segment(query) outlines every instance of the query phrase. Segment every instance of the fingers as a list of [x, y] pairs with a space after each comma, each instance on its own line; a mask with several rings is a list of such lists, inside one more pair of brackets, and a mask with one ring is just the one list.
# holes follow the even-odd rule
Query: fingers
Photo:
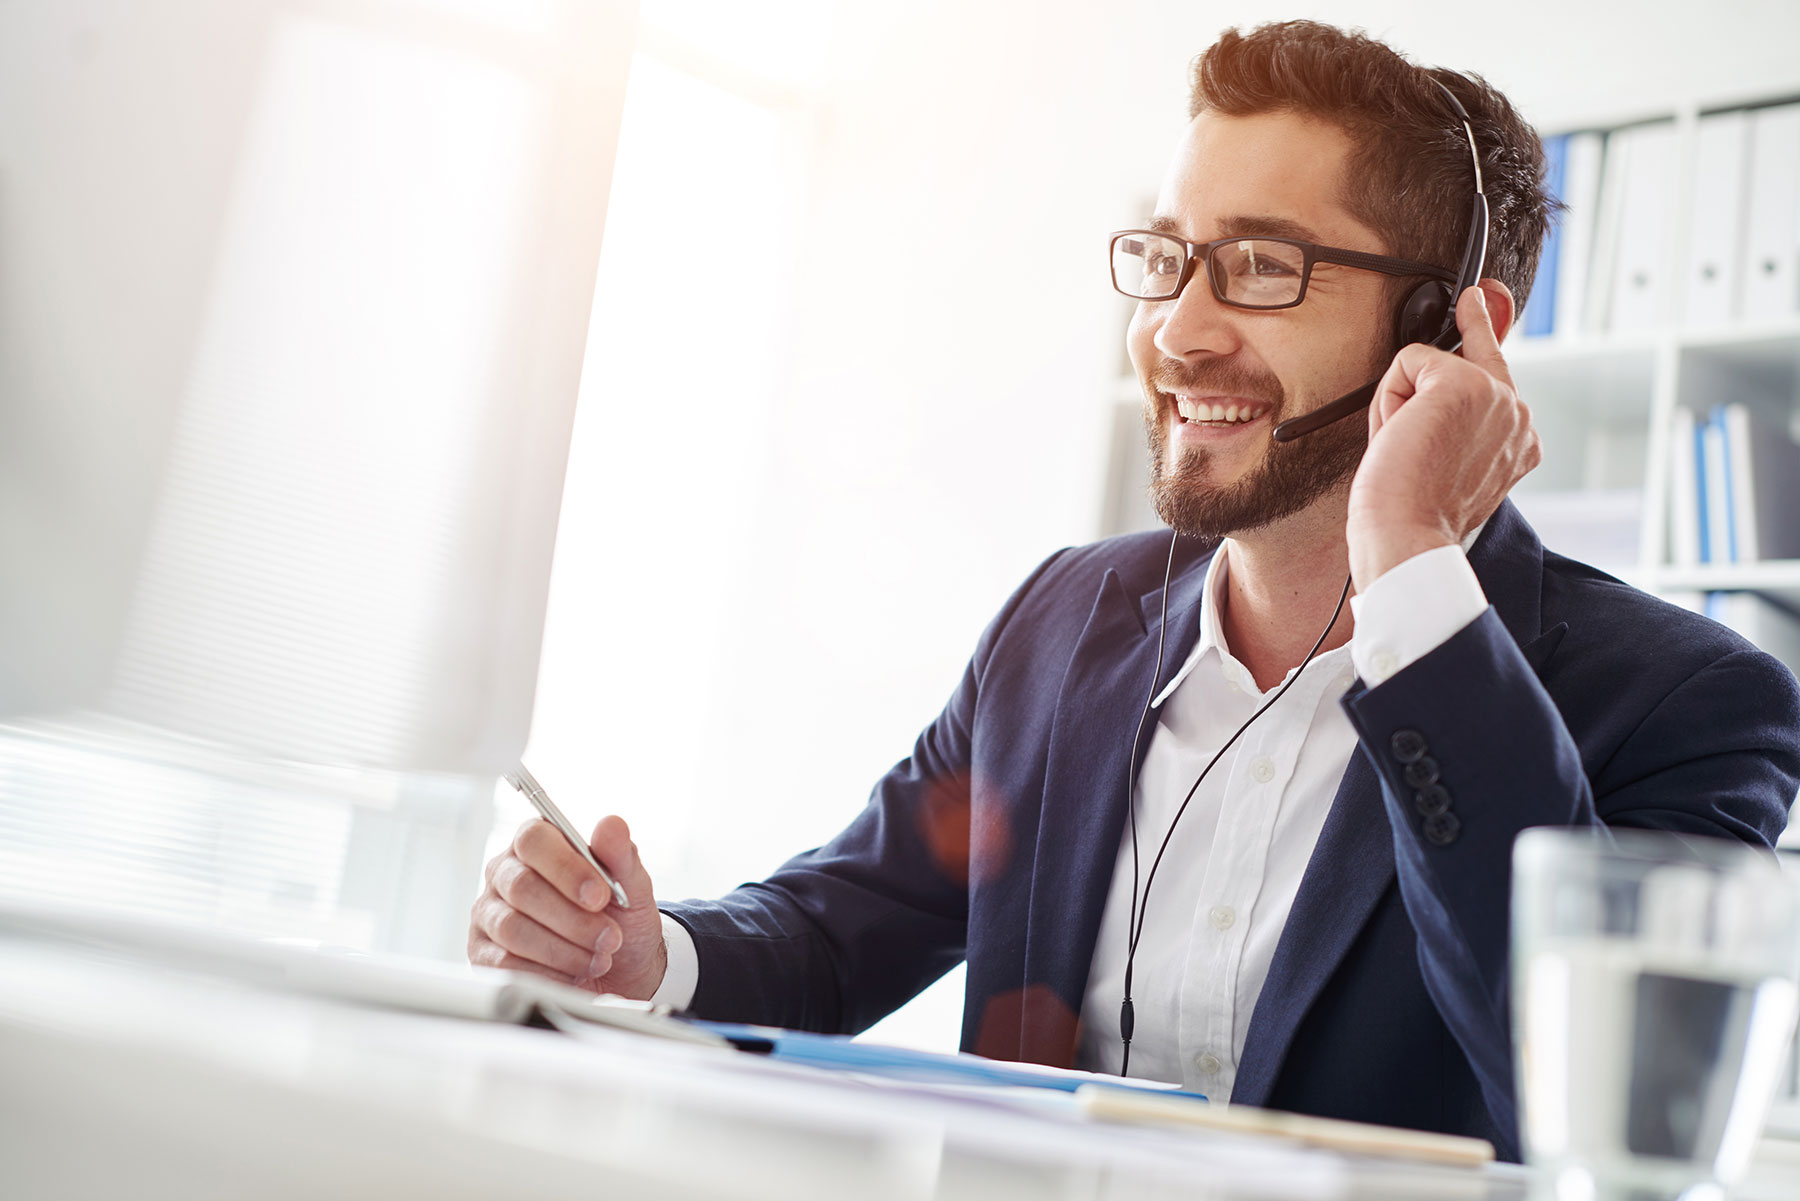
[[563, 939], [580, 948], [615, 950], [622, 939], [617, 922], [605, 913], [592, 913], [572, 903], [539, 875], [516, 858], [509, 856], [494, 872], [490, 881], [491, 891], [515, 910], [520, 911]]
[[524, 824], [515, 835], [512, 852], [517, 859], [533, 870], [569, 901], [587, 910], [598, 912], [610, 902], [610, 891], [591, 866], [556, 828], [543, 819], [533, 819]]
[[[1371, 436], [1408, 400], [1417, 393], [1427, 377], [1451, 378], [1463, 370], [1456, 356], [1418, 342], [1401, 348], [1381, 380], [1370, 414]], [[1501, 352], [1486, 291], [1480, 287], [1466, 288], [1457, 301], [1456, 316], [1462, 338], [1461, 363], [1473, 366], [1498, 380], [1508, 392], [1515, 391], [1506, 360]]]
[[524, 960], [577, 980], [599, 978], [610, 972], [613, 955], [622, 941], [622, 933], [612, 924], [592, 943], [578, 944], [560, 935], [495, 895], [485, 894], [476, 904], [471, 914], [473, 928], [502, 950]]
[[1379, 382], [1374, 400], [1370, 407], [1370, 431], [1371, 437], [1417, 392], [1421, 375], [1429, 367], [1430, 355], [1443, 353], [1419, 344], [1409, 344], [1396, 355]]
[[624, 820], [616, 816], [607, 816], [597, 824], [590, 839], [590, 849], [626, 891], [628, 900], [635, 907], [648, 900], [647, 889], [638, 885], [643, 872], [636, 845], [631, 839], [629, 828]]
[[1456, 318], [1463, 341], [1462, 357], [1500, 379], [1510, 388], [1512, 383], [1509, 369], [1501, 352], [1487, 297], [1481, 287], [1470, 287], [1457, 299]]
[[509, 970], [530, 972], [565, 984], [578, 984], [579, 980], [535, 962], [513, 955], [484, 936], [479, 935], [471, 936], [468, 952], [469, 962], [474, 965]]

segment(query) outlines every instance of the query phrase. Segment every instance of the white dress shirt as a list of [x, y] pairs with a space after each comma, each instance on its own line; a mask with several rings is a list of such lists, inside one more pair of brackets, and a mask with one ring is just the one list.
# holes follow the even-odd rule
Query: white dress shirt
[[[1229, 1099], [1253, 1012], [1302, 879], [1357, 740], [1339, 701], [1358, 673], [1373, 687], [1478, 616], [1487, 603], [1459, 546], [1419, 555], [1381, 577], [1352, 604], [1357, 626], [1351, 643], [1315, 657], [1279, 700], [1255, 720], [1194, 791], [1151, 885], [1133, 970], [1134, 1035], [1129, 1075], [1174, 1082], [1221, 1100]], [[1078, 1066], [1117, 1074], [1123, 1058], [1119, 1024], [1132, 906], [1190, 788], [1232, 734], [1280, 689], [1285, 679], [1263, 693], [1224, 641], [1220, 606], [1229, 574], [1229, 539], [1210, 564], [1201, 595], [1199, 639], [1189, 657], [1156, 699], [1157, 723], [1136, 784], [1137, 873], [1129, 824], [1123, 836], [1102, 919], [1081, 1015]]]
[[[1464, 555], [1480, 528], [1462, 542], [1419, 554], [1385, 573], [1351, 603], [1356, 626], [1350, 645], [1317, 655], [1286, 695], [1248, 729], [1195, 792], [1157, 872], [1134, 968], [1135, 1027], [1129, 1075], [1180, 1083], [1222, 1101], [1230, 1095], [1250, 1018], [1305, 869], [1357, 739], [1338, 702], [1357, 674], [1372, 688], [1435, 648], [1480, 615], [1488, 603]], [[1136, 787], [1140, 889], [1188, 789], [1220, 746], [1280, 685], [1263, 695], [1223, 641], [1219, 606], [1229, 561], [1229, 539], [1212, 560], [1202, 590], [1200, 642], [1157, 699], [1158, 719]], [[1106, 901], [1081, 1016], [1078, 1065], [1116, 1074], [1123, 1054], [1118, 1030], [1134, 872], [1128, 824]], [[699, 964], [690, 934], [666, 914], [661, 920], [670, 966], [652, 1002], [685, 1008], [697, 989]]]

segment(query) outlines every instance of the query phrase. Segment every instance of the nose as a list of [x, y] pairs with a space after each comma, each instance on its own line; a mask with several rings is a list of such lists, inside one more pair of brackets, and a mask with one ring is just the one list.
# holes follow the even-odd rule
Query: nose
[[1181, 292], [1171, 300], [1148, 303], [1151, 312], [1145, 314], [1153, 330], [1152, 344], [1166, 357], [1186, 361], [1201, 355], [1228, 355], [1239, 349], [1240, 343], [1233, 309], [1217, 299], [1206, 276], [1205, 264], [1197, 264]]

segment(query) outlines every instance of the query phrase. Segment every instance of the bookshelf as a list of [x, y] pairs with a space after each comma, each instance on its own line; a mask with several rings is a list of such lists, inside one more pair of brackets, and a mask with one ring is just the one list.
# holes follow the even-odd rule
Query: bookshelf
[[[1669, 540], [1671, 425], [1678, 404], [1703, 414], [1712, 404], [1728, 400], [1750, 403], [1792, 430], [1800, 427], [1800, 319], [1719, 330], [1691, 331], [1672, 328], [1654, 334], [1592, 335], [1565, 340], [1510, 338], [1505, 349], [1514, 378], [1544, 438], [1545, 461], [1515, 489], [1514, 498], [1528, 509], [1532, 498], [1549, 493], [1578, 497], [1615, 488], [1642, 488], [1638, 554], [1630, 561], [1595, 562], [1647, 590], [1664, 594], [1691, 591], [1757, 591], [1800, 611], [1800, 560], [1677, 567]], [[1552, 549], [1558, 549], [1553, 531], [1542, 531]]]
[[[1734, 312], [1694, 315], [1687, 289], [1698, 286], [1690, 249], [1717, 218], [1699, 211], [1707, 205], [1703, 123], [1718, 113], [1768, 111], [1794, 100], [1790, 95], [1732, 98], [1727, 105], [1694, 99], [1610, 128], [1569, 121], [1569, 132], [1606, 134], [1608, 145], [1621, 129], [1666, 128], [1670, 134], [1670, 178], [1662, 227], [1667, 234], [1654, 267], [1664, 274], [1660, 301], [1648, 326], [1618, 333], [1606, 328], [1605, 305], [1589, 302], [1574, 321], [1559, 311], [1556, 331], [1531, 338], [1516, 332], [1505, 347], [1516, 381], [1545, 437], [1545, 463], [1515, 489], [1514, 499], [1528, 515], [1554, 497], [1564, 512], [1611, 506], [1617, 489], [1641, 494], [1634, 518], [1637, 553], [1628, 560], [1603, 561], [1558, 544], [1557, 530], [1540, 528], [1548, 546], [1590, 561], [1649, 591], [1677, 599], [1712, 592], [1751, 592], [1800, 613], [1800, 559], [1686, 565], [1674, 545], [1675, 494], [1672, 463], [1680, 452], [1672, 436], [1679, 408], [1703, 419], [1714, 404], [1743, 403], [1794, 435], [1800, 434], [1800, 300], [1791, 297], [1785, 313], [1745, 318], [1742, 280], [1735, 285]], [[1614, 266], [1598, 235], [1589, 267], [1597, 274]], [[1750, 202], [1742, 193], [1734, 200], [1747, 224]], [[1794, 653], [1773, 647], [1799, 673]], [[1614, 281], [1590, 278], [1588, 289], [1607, 287]], [[1740, 248], [1750, 236], [1747, 227], [1736, 235]], [[1608, 182], [1601, 183], [1599, 203], [1605, 204]], [[1534, 288], [1534, 300], [1547, 285], [1542, 278]], [[1740, 188], [1752, 187], [1745, 167]], [[1787, 201], [1800, 212], [1800, 195]]]

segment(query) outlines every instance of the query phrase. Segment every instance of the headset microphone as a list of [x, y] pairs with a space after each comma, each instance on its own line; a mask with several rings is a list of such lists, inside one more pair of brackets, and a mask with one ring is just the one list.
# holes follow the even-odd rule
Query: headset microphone
[[[1453, 93], [1438, 80], [1431, 80], [1444, 94], [1461, 122], [1473, 160], [1475, 187], [1461, 268], [1453, 293], [1438, 281], [1427, 282], [1414, 289], [1400, 307], [1396, 328], [1401, 346], [1419, 341], [1450, 353], [1458, 349], [1463, 341], [1455, 319], [1455, 303], [1462, 293], [1479, 282], [1485, 267], [1489, 214], [1470, 118]], [[1271, 434], [1275, 442], [1288, 442], [1325, 427], [1370, 405], [1379, 386], [1379, 378], [1311, 412], [1276, 425]]]

